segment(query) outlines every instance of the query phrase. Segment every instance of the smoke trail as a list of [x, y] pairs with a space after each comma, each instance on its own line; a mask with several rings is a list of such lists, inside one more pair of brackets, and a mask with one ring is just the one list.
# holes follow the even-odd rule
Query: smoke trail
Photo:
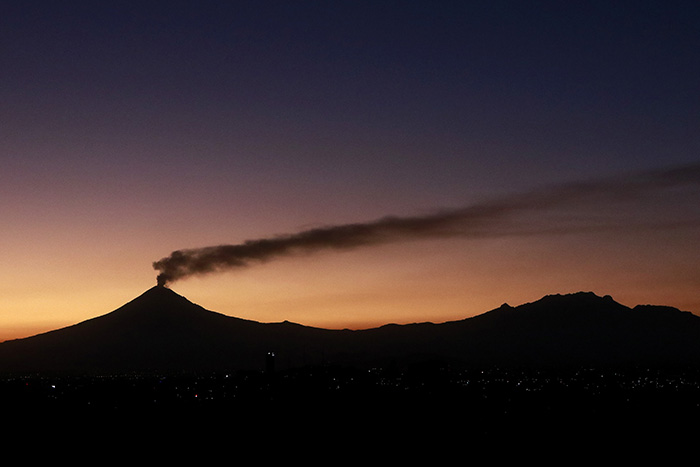
[[[171, 255], [153, 263], [154, 269], [160, 272], [157, 279], [159, 286], [189, 276], [248, 266], [255, 262], [263, 262], [291, 254], [356, 248], [422, 238], [483, 237], [578, 231], [606, 228], [617, 228], [626, 225], [628, 221], [616, 223], [606, 219], [592, 224], [588, 218], [581, 220], [570, 214], [577, 208], [586, 207], [598, 210], [621, 200], [636, 200], [641, 197], [658, 195], [663, 190], [672, 190], [684, 187], [697, 188], [700, 184], [700, 164], [650, 172], [633, 177], [618, 178], [582, 183], [573, 183], [506, 197], [458, 209], [437, 212], [429, 215], [409, 217], [386, 217], [371, 222], [336, 225], [305, 230], [297, 233], [245, 241], [239, 244], [213, 246], [173, 251]], [[569, 214], [568, 218], [558, 218], [554, 225], [540, 223], [535, 214], [563, 208]], [[699, 219], [684, 219], [680, 223], [698, 225]], [[693, 191], [694, 199], [697, 204], [697, 191]]]

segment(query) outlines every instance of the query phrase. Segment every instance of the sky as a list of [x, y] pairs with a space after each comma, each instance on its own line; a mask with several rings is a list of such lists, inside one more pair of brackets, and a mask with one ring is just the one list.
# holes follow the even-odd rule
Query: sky
[[571, 201], [563, 195], [555, 209], [527, 205], [479, 226], [479, 235], [428, 236], [350, 248], [298, 252], [234, 268], [177, 279], [167, 286], [206, 308], [232, 316], [264, 322], [291, 321], [312, 326], [360, 329], [386, 324], [463, 319], [508, 303], [515, 306], [549, 294], [592, 291], [628, 305], [663, 304], [700, 314], [700, 202], [697, 171], [700, 156], [700, 6], [694, 1], [257, 1], [26, 1], [0, 3], [0, 246], [0, 340], [23, 337], [73, 324], [110, 312], [156, 284], [155, 262], [177, 250], [236, 244], [336, 226], [369, 223], [389, 217], [412, 218], [530, 198], [529, 194], [601, 180], [618, 180], [675, 168], [688, 175], [684, 185], [657, 189], [654, 182], [611, 199], [605, 189]]

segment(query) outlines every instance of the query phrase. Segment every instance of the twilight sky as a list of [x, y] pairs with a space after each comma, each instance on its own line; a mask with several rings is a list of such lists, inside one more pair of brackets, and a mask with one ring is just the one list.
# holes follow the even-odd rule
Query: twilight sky
[[[154, 262], [177, 250], [244, 242], [337, 225], [372, 222], [387, 216], [412, 217], [519, 200], [518, 209], [479, 225], [478, 235], [424, 237], [352, 249], [286, 256], [241, 268], [177, 280], [169, 287], [206, 308], [229, 315], [266, 322], [288, 320], [313, 326], [363, 328], [384, 324], [461, 319], [509, 303], [516, 306], [550, 293], [592, 291], [631, 306], [641, 303], [667, 304], [700, 314], [700, 85], [700, 7], [696, 1], [227, 1], [4, 1], [0, 7], [0, 230], [0, 340], [31, 335], [108, 313], [156, 284]], [[629, 181], [639, 174], [646, 181], [630, 190], [598, 190], [599, 180]], [[662, 185], [653, 173], [680, 167], [681, 184]], [[572, 185], [580, 196], [558, 198], [553, 209], [534, 193], [566, 193]], [[592, 183], [592, 192], [581, 191], [578, 182]]]

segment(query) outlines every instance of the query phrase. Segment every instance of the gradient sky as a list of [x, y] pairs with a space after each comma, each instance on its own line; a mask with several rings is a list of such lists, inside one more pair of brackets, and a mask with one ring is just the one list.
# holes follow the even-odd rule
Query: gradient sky
[[[700, 7], [696, 1], [186, 1], [29, 1], [3, 2], [0, 8], [0, 240], [0, 340], [31, 335], [108, 313], [156, 284], [152, 263], [177, 249], [234, 243], [326, 225], [369, 221], [389, 215], [413, 216], [549, 186], [700, 162]], [[618, 212], [633, 220], [686, 221], [681, 227], [471, 239], [422, 240], [363, 249], [286, 258], [230, 272], [185, 279], [171, 284], [172, 289], [206, 308], [229, 315], [266, 322], [288, 320], [312, 326], [362, 328], [390, 323], [460, 319], [509, 303], [514, 306], [553, 293], [592, 291], [631, 306], [641, 303], [667, 304], [700, 314], [700, 201], [697, 190], [632, 199]]]

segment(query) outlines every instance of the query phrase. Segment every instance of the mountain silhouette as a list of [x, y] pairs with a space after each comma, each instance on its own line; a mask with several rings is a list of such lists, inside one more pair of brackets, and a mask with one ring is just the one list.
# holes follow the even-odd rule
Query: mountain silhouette
[[67, 327], [23, 339], [8, 341], [0, 344], [0, 370], [19, 371], [115, 371], [249, 369], [258, 368], [268, 352], [273, 352], [278, 348], [290, 356], [295, 352], [316, 351], [313, 345], [322, 345], [324, 338], [330, 331], [306, 327], [287, 322], [267, 324], [231, 317], [207, 310], [165, 287], [157, 286], [148, 290], [140, 296], [108, 314]]
[[288, 322], [264, 323], [232, 317], [204, 309], [166, 287], [156, 286], [112, 312], [68, 327], [29, 337], [0, 343], [0, 372], [95, 372], [261, 370], [274, 359], [275, 367], [281, 369], [323, 364], [370, 366], [404, 365], [432, 361], [475, 367], [489, 366], [543, 368], [574, 366], [656, 366], [671, 367], [700, 363], [700, 317], [671, 307], [646, 305], [630, 308], [616, 302], [609, 296], [601, 297], [590, 292], [546, 296], [540, 300], [515, 307], [507, 305], [470, 318], [442, 323], [391, 324], [367, 330], [333, 330], [310, 327]]

